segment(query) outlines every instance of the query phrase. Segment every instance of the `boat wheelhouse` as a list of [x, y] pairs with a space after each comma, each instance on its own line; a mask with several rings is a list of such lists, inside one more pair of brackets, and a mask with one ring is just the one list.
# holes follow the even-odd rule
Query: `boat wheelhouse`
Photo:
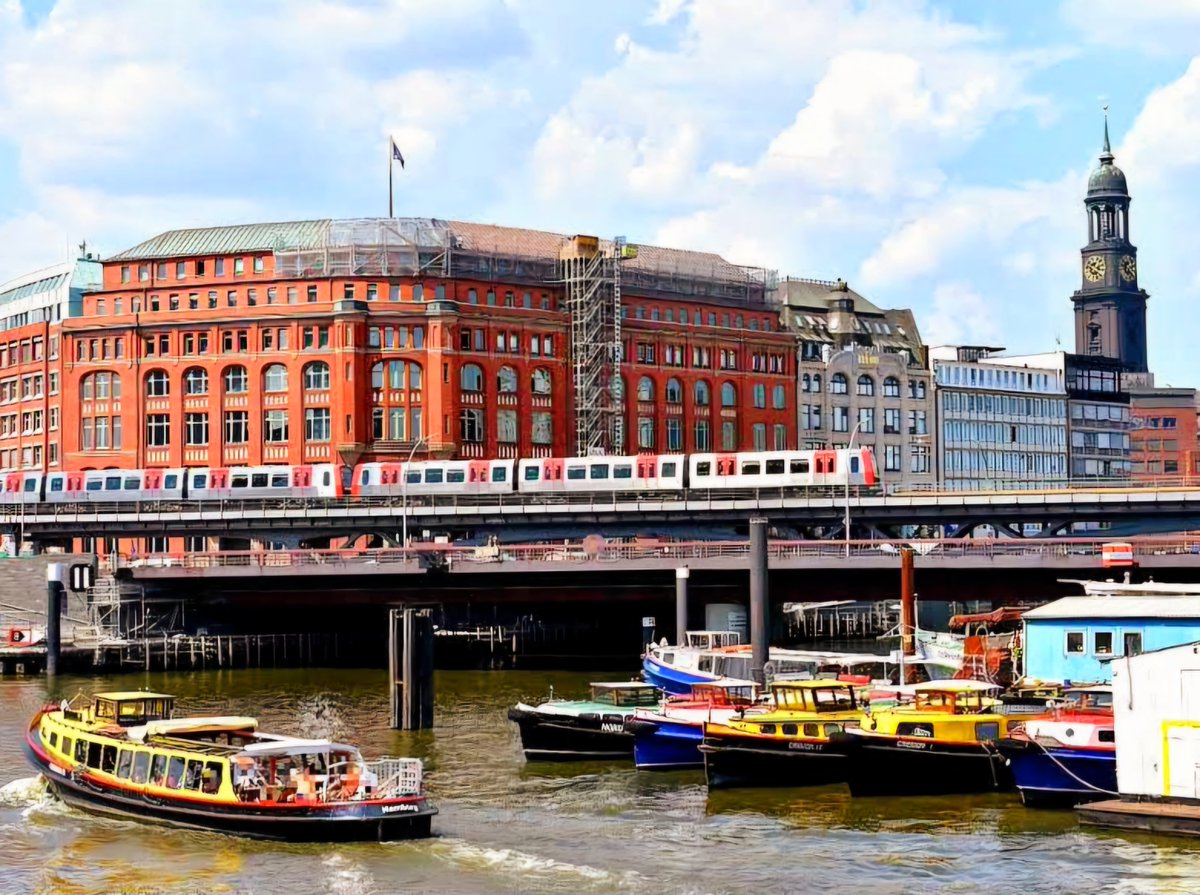
[[726, 680], [694, 685], [689, 696], [673, 697], [665, 701], [660, 708], [639, 708], [625, 722], [626, 730], [634, 736], [634, 764], [638, 769], [673, 770], [702, 767], [704, 762], [699, 747], [703, 738], [703, 727], [706, 722], [725, 721], [737, 714], [768, 710], [756, 700], [756, 685], [751, 681]]
[[826, 679], [776, 682], [770, 686], [769, 708], [764, 712], [735, 715], [726, 721], [705, 723], [701, 752], [704, 757], [707, 782], [710, 788], [742, 786], [808, 786], [838, 783], [845, 779], [845, 753], [833, 746], [832, 738], [859, 725], [863, 716], [853, 682]]
[[537, 706], [519, 703], [508, 711], [508, 719], [518, 724], [523, 751], [527, 759], [561, 760], [611, 759], [631, 756], [633, 752], [633, 735], [625, 729], [625, 720], [640, 708], [659, 707], [663, 695], [657, 687], [637, 681], [591, 683], [589, 699], [583, 700], [551, 699]]
[[357, 747], [321, 739], [303, 739], [260, 732], [255, 718], [235, 716], [173, 718], [175, 698], [161, 693], [128, 691], [100, 693], [79, 710], [66, 703], [41, 709], [29, 725], [24, 745], [29, 762], [44, 775], [51, 789], [67, 804], [99, 814], [261, 838], [295, 841], [378, 840], [428, 836], [435, 809], [424, 794], [420, 760], [404, 758], [364, 760]]

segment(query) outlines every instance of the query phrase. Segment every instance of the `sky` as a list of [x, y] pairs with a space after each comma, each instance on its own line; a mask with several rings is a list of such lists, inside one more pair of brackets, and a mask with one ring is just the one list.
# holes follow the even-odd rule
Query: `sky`
[[264, 0], [0, 0], [0, 281], [64, 260], [82, 240], [106, 256], [168, 229], [247, 222], [386, 215], [388, 138], [393, 134], [407, 161], [396, 173], [396, 213], [590, 234], [720, 253], [732, 262], [820, 280], [841, 278], [880, 306], [913, 308], [927, 344], [1001, 344], [1014, 353], [1073, 348], [1071, 293], [1080, 285], [1080, 250], [1087, 233], [1082, 198], [1101, 143], [1106, 104], [1117, 163], [1127, 173], [1140, 282], [1149, 292], [1150, 359], [1160, 385], [1200, 386], [1195, 347], [1200, 317], [1200, 0], [1012, 0], [992, 2], [805, 0]]

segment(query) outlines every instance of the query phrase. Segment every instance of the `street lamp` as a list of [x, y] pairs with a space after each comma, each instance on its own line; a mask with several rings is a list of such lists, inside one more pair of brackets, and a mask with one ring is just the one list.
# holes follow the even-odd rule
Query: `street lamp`
[[405, 550], [404, 559], [406, 565], [408, 560], [408, 530], [407, 507], [407, 494], [408, 468], [411, 464], [416, 451], [422, 444], [427, 442], [427, 436], [420, 436], [414, 441], [407, 460], [402, 470], [402, 546]]
[[850, 555], [850, 471], [851, 467], [850, 455], [853, 450], [855, 438], [859, 432], [862, 425], [861, 418], [851, 432], [847, 449], [847, 459], [845, 471], [844, 531], [845, 543], [845, 555], [848, 559]]

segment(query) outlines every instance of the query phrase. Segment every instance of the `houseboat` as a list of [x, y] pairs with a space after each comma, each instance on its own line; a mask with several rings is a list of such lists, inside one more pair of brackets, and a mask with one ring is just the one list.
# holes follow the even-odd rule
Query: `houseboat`
[[525, 758], [541, 760], [601, 760], [630, 757], [633, 753], [634, 735], [626, 730], [624, 721], [639, 708], [659, 707], [663, 695], [658, 688], [638, 681], [591, 683], [589, 699], [572, 701], [552, 698], [536, 707], [521, 702], [508, 711], [508, 719], [518, 724]]
[[1008, 762], [1016, 786], [1025, 805], [1033, 807], [1069, 808], [1081, 803], [1112, 797], [1117, 791], [1116, 750], [1111, 687], [1100, 685], [1067, 689], [1063, 702], [1052, 707], [1048, 712], [1013, 727], [1008, 737], [998, 740], [997, 747]]
[[302, 739], [259, 732], [254, 717], [174, 717], [174, 697], [159, 693], [133, 691], [100, 693], [78, 710], [68, 703], [43, 707], [30, 722], [23, 745], [30, 763], [45, 777], [51, 790], [69, 805], [97, 814], [267, 839], [297, 841], [387, 840], [429, 836], [435, 809], [423, 791], [421, 761], [391, 757], [366, 762], [356, 747], [321, 739]]
[[708, 786], [712, 788], [743, 786], [798, 786], [821, 785], [843, 782], [846, 772], [846, 754], [833, 745], [831, 738], [859, 725], [863, 716], [853, 684], [831, 680], [777, 682], [770, 686], [770, 709], [763, 713], [746, 713], [723, 722], [705, 722], [701, 747]]
[[673, 770], [703, 767], [704, 761], [699, 749], [705, 722], [725, 721], [737, 714], [766, 710], [765, 706], [756, 705], [754, 683], [747, 681], [726, 680], [707, 684], [694, 685], [690, 696], [669, 698], [658, 708], [638, 708], [625, 722], [626, 730], [633, 735], [634, 760], [636, 768], [650, 770]]
[[948, 794], [984, 792], [1012, 788], [1011, 774], [994, 744], [1009, 733], [1011, 725], [1044, 711], [1044, 707], [1005, 706], [994, 696], [1000, 688], [987, 682], [964, 680], [923, 682], [903, 688], [911, 693], [913, 702], [866, 713], [861, 724], [833, 737], [847, 758], [847, 781], [854, 796]]

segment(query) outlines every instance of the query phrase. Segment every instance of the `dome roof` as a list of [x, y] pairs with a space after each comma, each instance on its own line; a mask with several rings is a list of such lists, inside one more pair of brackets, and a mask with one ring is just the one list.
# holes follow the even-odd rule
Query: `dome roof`
[[1101, 164], [1091, 173], [1088, 183], [1088, 193], [1115, 193], [1128, 194], [1128, 189], [1125, 174], [1121, 169], [1113, 164], [1110, 157], [1106, 160], [1102, 160]]

